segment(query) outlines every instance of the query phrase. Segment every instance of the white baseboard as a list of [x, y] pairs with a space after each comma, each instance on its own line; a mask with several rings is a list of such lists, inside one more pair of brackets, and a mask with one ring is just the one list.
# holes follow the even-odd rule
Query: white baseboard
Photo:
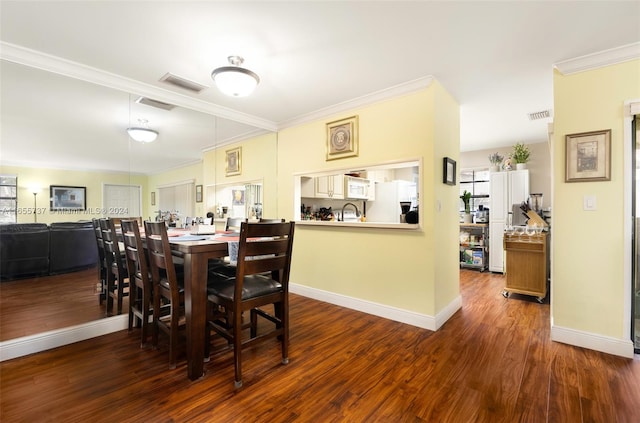
[[370, 314], [381, 317], [422, 328], [435, 331], [443, 325], [457, 310], [461, 308], [461, 297], [459, 296], [440, 312], [435, 317], [401, 309], [394, 307], [355, 298], [318, 289], [291, 283], [289, 292], [310, 298]]
[[14, 339], [8, 341], [0, 342], [0, 361], [4, 361], [73, 343], [125, 329], [128, 327], [128, 313], [108, 318], [101, 319], [87, 323], [51, 331]]
[[634, 346], [632, 340], [619, 339], [577, 330], [568, 328], [560, 327], [552, 325], [551, 332], [551, 340], [571, 345], [589, 349], [606, 353], [633, 359], [634, 357]]

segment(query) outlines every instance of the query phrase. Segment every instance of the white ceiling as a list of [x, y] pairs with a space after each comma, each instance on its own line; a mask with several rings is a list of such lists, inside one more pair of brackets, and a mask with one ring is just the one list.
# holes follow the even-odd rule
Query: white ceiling
[[[203, 148], [265, 130], [275, 130], [310, 119], [320, 119], [387, 89], [393, 92], [435, 78], [452, 94], [461, 106], [461, 150], [465, 151], [546, 141], [548, 119], [530, 121], [527, 113], [553, 108], [553, 64], [601, 51], [640, 42], [640, 1], [547, 1], [453, 2], [348, 1], [229, 2], [147, 1], [1, 1], [0, 5], [0, 36], [2, 43], [2, 163], [31, 162], [47, 165], [72, 157], [76, 166], [153, 173], [199, 160]], [[214, 88], [210, 75], [214, 68], [226, 65], [228, 55], [243, 55], [246, 67], [260, 75], [261, 82], [252, 97], [228, 98]], [[159, 139], [151, 145], [129, 145], [123, 130], [139, 117], [148, 119], [151, 127], [160, 131]], [[193, 94], [158, 81], [167, 71], [210, 87], [199, 94]], [[183, 106], [168, 112], [129, 103], [129, 93], [141, 94]], [[9, 62], [23, 63], [102, 84], [98, 86]], [[117, 147], [134, 154], [115, 159], [100, 146]]]

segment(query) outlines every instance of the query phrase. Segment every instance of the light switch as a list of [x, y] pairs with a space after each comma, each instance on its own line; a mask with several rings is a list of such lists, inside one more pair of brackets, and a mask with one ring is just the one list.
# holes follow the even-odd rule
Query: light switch
[[583, 197], [583, 210], [588, 211], [594, 211], [597, 209], [596, 200], [596, 196], [594, 195], [587, 195]]

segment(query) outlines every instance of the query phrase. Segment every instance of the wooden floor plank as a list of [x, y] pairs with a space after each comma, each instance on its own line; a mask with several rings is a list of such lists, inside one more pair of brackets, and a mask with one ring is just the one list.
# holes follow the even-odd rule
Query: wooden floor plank
[[[640, 406], [640, 359], [629, 360], [550, 341], [549, 306], [530, 298], [514, 296], [506, 300], [501, 294], [504, 276], [461, 269], [462, 308], [440, 330], [433, 332], [291, 294], [291, 341], [289, 365], [280, 364], [279, 345], [275, 341], [244, 351], [243, 388], [233, 388], [233, 357], [229, 350], [215, 354], [205, 366], [205, 377], [193, 382], [186, 377], [186, 362], [182, 359], [175, 370], [168, 369], [167, 339], [161, 338], [159, 349], [140, 348], [139, 330], [118, 332], [49, 351], [0, 363], [0, 418], [1, 422], [64, 421], [118, 422], [137, 421], [170, 422], [251, 421], [292, 422], [568, 422], [594, 421], [636, 423]], [[225, 346], [218, 339], [214, 346]]]

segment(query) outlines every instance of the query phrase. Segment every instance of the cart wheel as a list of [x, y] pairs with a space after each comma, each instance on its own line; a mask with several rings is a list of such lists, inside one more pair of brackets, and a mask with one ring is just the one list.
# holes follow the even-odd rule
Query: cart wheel
[[544, 301], [544, 297], [537, 297], [536, 299], [541, 305]]
[[502, 294], [504, 298], [509, 298], [509, 292], [505, 290], [504, 291], [503, 289]]

